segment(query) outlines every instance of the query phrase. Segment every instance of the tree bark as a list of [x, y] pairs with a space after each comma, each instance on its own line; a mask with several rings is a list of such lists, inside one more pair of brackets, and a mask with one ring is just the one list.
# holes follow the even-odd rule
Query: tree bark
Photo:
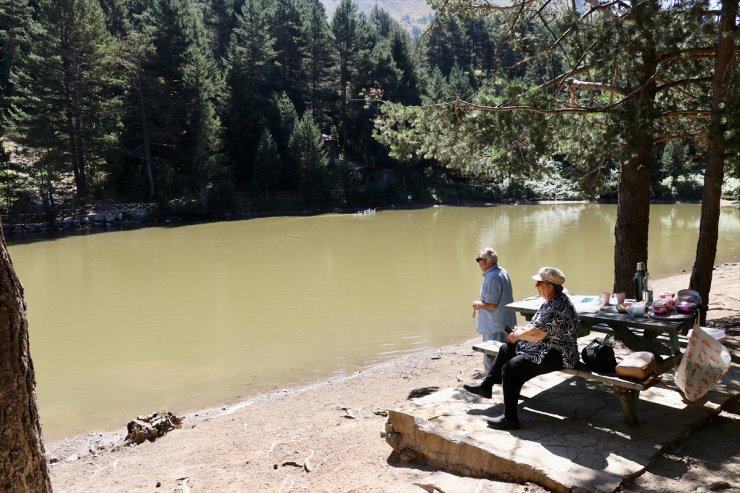
[[642, 44], [639, 48], [639, 57], [635, 59], [635, 70], [637, 77], [634, 83], [636, 87], [641, 87], [639, 94], [623, 108], [627, 124], [622, 137], [624, 141], [623, 155], [626, 157], [621, 166], [617, 215], [615, 230], [614, 275], [614, 292], [624, 292], [630, 296], [635, 297], [633, 278], [637, 263], [642, 261], [648, 266], [648, 235], [650, 204], [650, 167], [654, 137], [652, 127], [654, 119], [654, 107], [656, 91], [655, 74], [657, 59], [652, 35], [655, 12], [657, 8], [657, 2], [646, 2], [633, 7], [635, 23], [634, 30]]
[[6, 247], [4, 236], [0, 225], [0, 424], [0, 489], [3, 493], [20, 492], [52, 492], [49, 473], [45, 458], [35, 390], [35, 379], [33, 365], [29, 351], [29, 341], [25, 302], [23, 298], [23, 288], [16, 275]]
[[[690, 279], [690, 288], [700, 293], [705, 306], [708, 305], [718, 238], [718, 225], [720, 213], [721, 188], [724, 175], [724, 163], [726, 143], [724, 136], [725, 129], [723, 103], [730, 93], [733, 77], [731, 77], [738, 4], [737, 0], [722, 0], [721, 15], [713, 78], [712, 107], [708, 138], [708, 154], [704, 182], [700, 226], [695, 260]], [[706, 320], [706, 309], [701, 314], [701, 323]]]

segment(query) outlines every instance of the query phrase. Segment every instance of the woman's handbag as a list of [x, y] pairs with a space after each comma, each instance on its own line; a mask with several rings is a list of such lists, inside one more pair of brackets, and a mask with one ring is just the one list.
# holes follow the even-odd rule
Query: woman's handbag
[[587, 367], [591, 370], [603, 373], [614, 372], [617, 364], [613, 347], [612, 347], [609, 335], [603, 340], [600, 338], [595, 338], [584, 347], [581, 353], [582, 358]]

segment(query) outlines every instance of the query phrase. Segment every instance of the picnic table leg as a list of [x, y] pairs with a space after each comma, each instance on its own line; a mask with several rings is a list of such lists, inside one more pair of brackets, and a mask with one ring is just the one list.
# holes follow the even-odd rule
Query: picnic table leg
[[626, 424], [630, 425], [630, 426], [638, 424], [636, 407], [640, 391], [632, 389], [628, 389], [614, 385], [613, 389], [619, 400], [623, 411]]

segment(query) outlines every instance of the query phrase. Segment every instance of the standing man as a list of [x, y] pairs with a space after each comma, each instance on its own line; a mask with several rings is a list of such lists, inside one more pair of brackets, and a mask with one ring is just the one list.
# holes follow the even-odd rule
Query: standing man
[[[482, 336], [483, 341], [493, 340], [502, 342], [506, 341], [506, 328], [513, 328], [516, 324], [516, 316], [514, 311], [504, 309], [506, 305], [513, 302], [513, 292], [511, 282], [507, 271], [498, 266], [498, 254], [491, 248], [484, 248], [475, 259], [483, 273], [483, 280], [479, 299], [473, 302], [472, 307], [474, 311], [473, 315], [478, 312], [477, 330]], [[484, 369], [487, 374], [495, 358], [484, 353]]]

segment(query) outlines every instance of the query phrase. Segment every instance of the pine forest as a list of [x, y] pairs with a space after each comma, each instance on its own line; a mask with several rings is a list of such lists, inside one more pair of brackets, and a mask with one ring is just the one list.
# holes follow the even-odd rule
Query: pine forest
[[[468, 0], [430, 1], [429, 10], [394, 18], [377, 4], [363, 12], [353, 0], [333, 1], [331, 14], [320, 0], [0, 0], [0, 213], [5, 221], [30, 215], [53, 218], [91, 203], [148, 203], [183, 218], [218, 217], [248, 211], [351, 210], [417, 203], [553, 199], [617, 200], [625, 171], [647, 184], [651, 200], [701, 200], [712, 130], [722, 132], [720, 184], [724, 198], [739, 199], [737, 113], [736, 1], [603, 2], [521, 1], [506, 5]], [[715, 85], [722, 38], [721, 11], [735, 3], [729, 60], [723, 67], [724, 83]]]

